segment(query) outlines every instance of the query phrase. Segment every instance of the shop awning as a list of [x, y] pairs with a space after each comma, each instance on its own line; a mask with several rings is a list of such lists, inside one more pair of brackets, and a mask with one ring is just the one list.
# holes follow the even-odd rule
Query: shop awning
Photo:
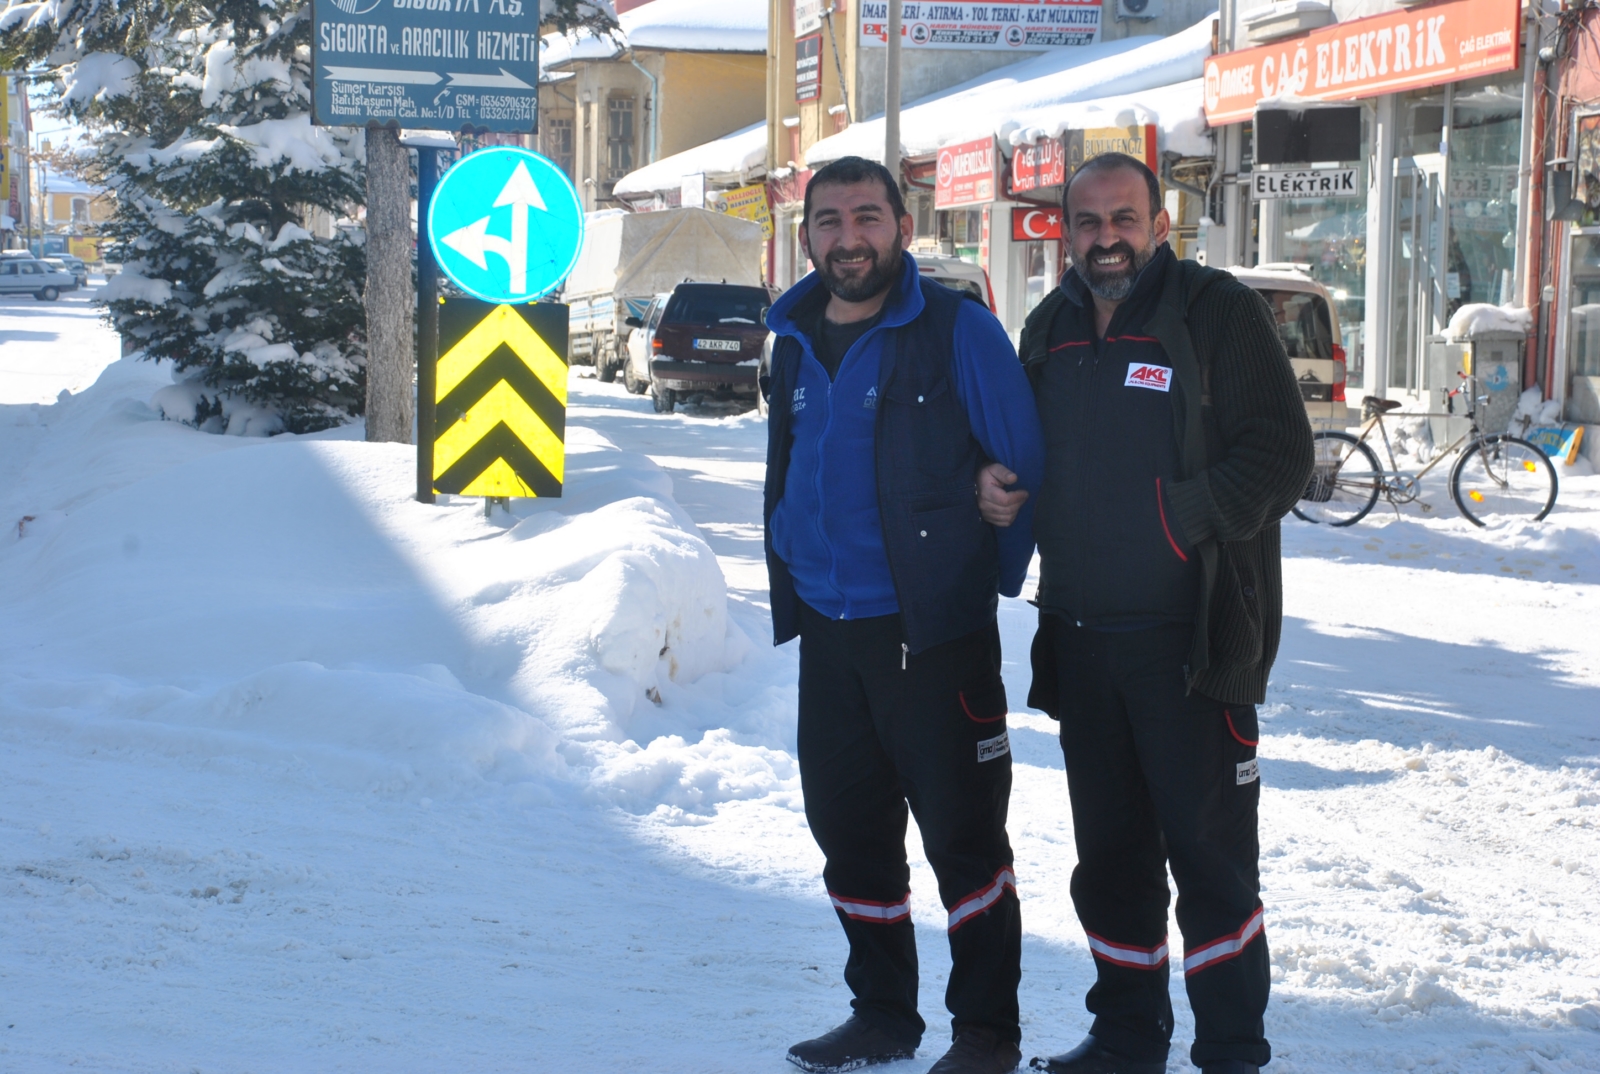
[[[1099, 105], [1095, 125], [1116, 125], [1102, 122], [1108, 112], [1112, 117], [1139, 104], [1147, 122], [1159, 122], [1165, 132], [1170, 122], [1159, 111], [1163, 104], [1182, 113], [1172, 124], [1174, 132], [1188, 132], [1204, 101], [1198, 82], [1211, 49], [1212, 15], [1170, 38], [1139, 37], [1078, 48], [1060, 49], [1000, 69], [984, 77], [924, 99], [901, 111], [902, 155], [907, 158], [932, 156], [941, 146], [993, 135], [1009, 142], [1014, 132], [1031, 129], [1056, 131], [1074, 124], [1056, 120], [1070, 115], [1070, 105]], [[881, 115], [814, 144], [805, 156], [811, 168], [849, 154], [882, 160], [884, 129]], [[1210, 144], [1196, 148], [1184, 133], [1187, 147], [1177, 146], [1179, 153], [1209, 154]], [[1155, 90], [1172, 90], [1168, 96], [1152, 97]], [[1180, 93], [1176, 82], [1194, 87]], [[1113, 108], [1107, 102], [1127, 102]]]
[[684, 178], [703, 173], [710, 184], [739, 185], [760, 174], [765, 162], [767, 143], [766, 125], [763, 121], [720, 138], [672, 155], [630, 173], [616, 183], [613, 192], [619, 198], [680, 190]]

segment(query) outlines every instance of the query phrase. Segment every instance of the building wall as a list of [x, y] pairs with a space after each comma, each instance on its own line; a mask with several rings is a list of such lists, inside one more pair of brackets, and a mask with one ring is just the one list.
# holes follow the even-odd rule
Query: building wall
[[667, 156], [692, 148], [764, 119], [766, 113], [764, 96], [768, 62], [765, 54], [670, 52], [657, 54], [663, 63], [661, 94], [667, 105], [661, 113], [661, 156]]

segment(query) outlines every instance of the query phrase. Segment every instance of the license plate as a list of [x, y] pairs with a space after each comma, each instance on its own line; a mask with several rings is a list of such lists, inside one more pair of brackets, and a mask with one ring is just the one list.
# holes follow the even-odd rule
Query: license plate
[[738, 352], [742, 346], [741, 341], [731, 340], [706, 339], [693, 339], [694, 348], [704, 350]]

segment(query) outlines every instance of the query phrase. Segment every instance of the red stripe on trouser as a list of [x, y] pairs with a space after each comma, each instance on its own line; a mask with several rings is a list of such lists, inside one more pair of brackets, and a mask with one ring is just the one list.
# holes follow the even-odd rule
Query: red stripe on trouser
[[1086, 930], [1089, 945], [1094, 956], [1116, 965], [1137, 969], [1158, 969], [1167, 962], [1169, 955], [1169, 945], [1165, 936], [1160, 944], [1150, 947], [1140, 947], [1115, 943]]
[[1002, 897], [1005, 889], [1009, 888], [1015, 894], [1015, 875], [1008, 865], [997, 871], [992, 882], [981, 889], [964, 898], [949, 910], [947, 931], [953, 932], [972, 917], [986, 910]]
[[1233, 933], [1188, 951], [1184, 960], [1185, 976], [1191, 975], [1215, 964], [1238, 956], [1262, 932], [1264, 908], [1258, 907], [1240, 929]]
[[909, 917], [910, 905], [910, 891], [900, 900], [892, 903], [869, 900], [844, 898], [829, 890], [829, 897], [834, 907], [855, 920], [877, 923], [894, 923]]

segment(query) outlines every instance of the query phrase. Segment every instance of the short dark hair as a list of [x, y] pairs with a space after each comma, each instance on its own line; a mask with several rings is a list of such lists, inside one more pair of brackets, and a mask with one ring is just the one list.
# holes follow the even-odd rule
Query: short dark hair
[[805, 190], [802, 226], [808, 226], [814, 189], [828, 185], [846, 185], [869, 181], [879, 182], [885, 187], [890, 209], [897, 223], [906, 213], [906, 208], [897, 182], [888, 169], [881, 163], [857, 156], [844, 156], [828, 163], [814, 173]]
[[1162, 193], [1159, 179], [1148, 165], [1138, 158], [1121, 152], [1107, 152], [1091, 158], [1080, 165], [1068, 180], [1063, 190], [1062, 201], [1063, 215], [1067, 213], [1067, 201], [1071, 186], [1078, 176], [1090, 171], [1130, 170], [1142, 176], [1149, 192], [1151, 219], [1155, 218], [1163, 208]]

